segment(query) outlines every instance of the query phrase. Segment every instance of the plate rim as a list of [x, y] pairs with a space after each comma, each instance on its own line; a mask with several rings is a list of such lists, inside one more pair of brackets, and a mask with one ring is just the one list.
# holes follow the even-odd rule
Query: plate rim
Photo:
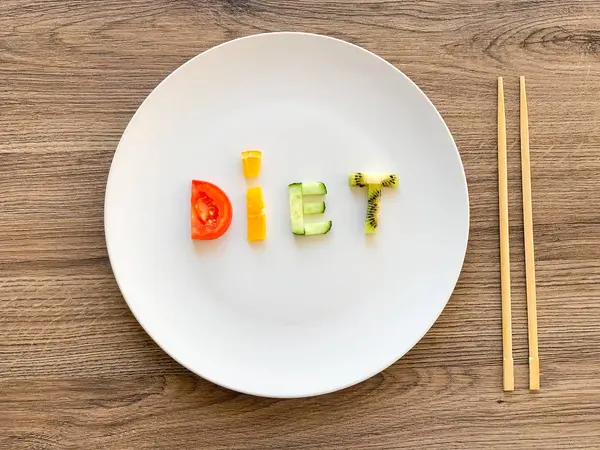
[[[259, 397], [280, 399], [307, 398], [318, 396], [340, 391], [359, 384], [386, 370], [401, 359], [420, 342], [438, 320], [452, 296], [463, 270], [470, 237], [470, 200], [467, 180], [463, 162], [454, 138], [440, 112], [430, 99], [414, 81], [392, 63], [368, 49], [342, 39], [318, 33], [287, 31], [277, 31], [252, 34], [232, 39], [213, 46], [192, 57], [172, 71], [158, 83], [140, 104], [129, 120], [119, 140], [111, 161], [106, 183], [103, 209], [103, 221], [106, 249], [113, 276], [121, 294], [128, 308], [140, 326], [158, 347], [176, 362], [192, 373], [218, 386], [240, 393]], [[289, 36], [287, 35], [305, 36], [333, 41], [343, 45], [348, 45], [377, 59], [393, 69], [397, 74], [412, 85], [423, 99], [429, 104], [442, 124], [453, 146], [455, 155], [461, 169], [461, 179], [466, 201], [466, 236], [461, 258], [460, 267], [448, 293], [442, 307], [422, 334], [417, 337], [404, 351], [388, 363], [360, 379], [323, 390], [309, 393], [285, 394], [262, 393], [242, 388], [231, 386], [204, 375], [193, 369], [167, 350], [144, 324], [127, 299], [123, 285], [120, 281], [114, 264], [110, 245], [107, 207], [112, 190], [109, 186], [114, 185], [113, 167], [114, 161], [132, 124], [144, 106], [158, 89], [180, 70], [211, 52], [216, 51], [222, 47], [244, 40], [270, 37]]]

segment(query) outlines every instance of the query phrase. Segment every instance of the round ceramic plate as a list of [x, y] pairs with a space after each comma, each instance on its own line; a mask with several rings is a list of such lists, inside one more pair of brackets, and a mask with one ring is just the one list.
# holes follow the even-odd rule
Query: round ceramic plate
[[[382, 371], [409, 351], [435, 322], [451, 295], [462, 266], [468, 238], [469, 215], [467, 187], [460, 156], [445, 123], [423, 92], [395, 67], [366, 50], [340, 40], [302, 33], [276, 33], [246, 37], [218, 46], [189, 61], [165, 79], [145, 100], [125, 130], [112, 163], [105, 198], [105, 232], [110, 259], [118, 284], [133, 314], [158, 345], [185, 367], [208, 380], [233, 390], [268, 397], [295, 397], [317, 395], [348, 387]], [[233, 204], [233, 220], [227, 233], [214, 241], [192, 241], [190, 235], [191, 179], [206, 180], [221, 186]], [[332, 230], [324, 236], [294, 236], [290, 231], [288, 184], [301, 181], [321, 181], [327, 185], [326, 214], [309, 220], [332, 220]], [[350, 172], [383, 172], [400, 174], [400, 188], [383, 188], [378, 233], [367, 237], [364, 232], [367, 190], [347, 186]], [[251, 244], [247, 241], [245, 191], [250, 185], [262, 185], [266, 206], [267, 240]], [[264, 154], [259, 178], [245, 180], [239, 154], [246, 149], [260, 149]]]

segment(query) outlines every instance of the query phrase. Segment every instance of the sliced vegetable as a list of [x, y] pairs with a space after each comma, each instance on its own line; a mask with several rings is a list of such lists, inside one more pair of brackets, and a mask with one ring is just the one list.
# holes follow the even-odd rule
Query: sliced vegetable
[[248, 216], [255, 215], [263, 213], [264, 207], [264, 203], [263, 198], [262, 189], [259, 185], [258, 187], [252, 187], [247, 189], [246, 197], [247, 201], [247, 212]]
[[290, 213], [292, 234], [301, 235], [305, 234], [304, 227], [302, 189], [302, 183], [294, 183], [289, 185], [289, 195]]
[[318, 201], [316, 202], [303, 202], [303, 213], [306, 215], [322, 214], [324, 213], [326, 208], [325, 203], [324, 201]]
[[263, 213], [261, 213], [256, 215], [248, 216], [247, 221], [247, 237], [249, 242], [257, 241], [261, 241], [266, 239], [266, 215]]
[[231, 224], [232, 216], [232, 206], [230, 201], [226, 194], [217, 186], [209, 182], [197, 180], [192, 180], [191, 209], [191, 238], [195, 240], [209, 240], [218, 238], [226, 232]]
[[256, 177], [260, 174], [260, 170], [262, 155], [259, 150], [249, 150], [241, 153], [243, 169], [245, 177]]
[[302, 182], [302, 195], [326, 195], [327, 191], [326, 186], [321, 182]]
[[264, 204], [262, 191], [262, 187], [252, 187], [247, 189], [246, 197], [247, 201], [247, 235], [248, 241], [258, 241], [266, 239], [266, 217], [264, 211]]
[[318, 235], [322, 235], [327, 233], [331, 230], [332, 224], [330, 220], [325, 222], [307, 223], [304, 226], [304, 234], [307, 236]]

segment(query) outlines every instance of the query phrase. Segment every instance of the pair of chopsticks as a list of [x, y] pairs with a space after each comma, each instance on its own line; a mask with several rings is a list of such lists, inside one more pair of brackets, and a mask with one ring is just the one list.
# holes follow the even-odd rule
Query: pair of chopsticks
[[[534, 260], [532, 205], [531, 192], [531, 175], [529, 145], [528, 111], [525, 86], [525, 78], [520, 76], [520, 123], [524, 232], [525, 251], [529, 354], [529, 390], [540, 390], [540, 375], [538, 347], [536, 291]], [[514, 391], [514, 366], [512, 354], [511, 297], [510, 282], [508, 199], [507, 168], [506, 127], [504, 103], [503, 78], [499, 76], [498, 81], [498, 154], [499, 188], [500, 242], [502, 309], [503, 361], [503, 383], [504, 391]]]

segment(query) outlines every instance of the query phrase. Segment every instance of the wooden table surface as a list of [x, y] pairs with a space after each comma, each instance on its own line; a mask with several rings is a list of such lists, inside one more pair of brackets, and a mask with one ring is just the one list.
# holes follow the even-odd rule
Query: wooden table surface
[[[102, 0], [1, 0], [0, 5], [0, 449], [115, 448], [212, 449], [541, 448], [600, 448], [600, 5], [597, 0], [494, 1], [474, 0], [343, 1], [287, 0]], [[348, 40], [381, 55], [405, 72], [426, 92], [445, 118], [460, 150], [469, 183], [472, 219], [469, 247], [462, 275], [448, 306], [430, 332], [408, 355], [384, 372], [359, 385], [334, 394], [299, 400], [261, 399], [225, 390], [191, 374], [163, 353], [134, 320], [118, 289], [107, 258], [103, 230], [103, 199], [108, 170], [120, 136], [136, 108], [164, 77], [191, 57], [226, 40], [255, 33], [281, 30], [316, 32]], [[522, 215], [518, 129], [518, 74], [527, 77], [530, 117], [542, 391], [534, 395], [527, 390], [527, 350]], [[516, 392], [502, 393], [496, 130], [496, 76], [504, 75], [508, 126], [511, 249]]]

